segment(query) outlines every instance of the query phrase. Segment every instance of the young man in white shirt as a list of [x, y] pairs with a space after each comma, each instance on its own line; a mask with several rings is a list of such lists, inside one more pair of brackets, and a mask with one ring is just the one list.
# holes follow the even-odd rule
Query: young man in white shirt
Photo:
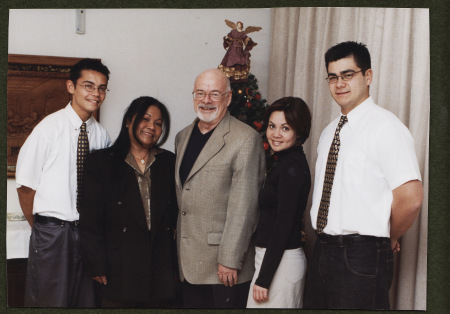
[[[325, 55], [330, 93], [341, 109], [341, 116], [329, 124], [324, 130], [319, 141], [311, 215], [311, 221], [317, 235], [312, 258], [307, 273], [304, 308], [337, 309], [390, 309], [389, 290], [393, 275], [393, 252], [400, 250], [398, 240], [413, 224], [421, 207], [423, 192], [420, 174], [412, 137], [409, 131], [395, 115], [375, 104], [369, 93], [373, 75], [369, 52], [365, 45], [354, 42], [343, 42], [329, 49]], [[337, 150], [329, 150], [333, 141], [333, 147], [338, 147], [337, 160], [333, 157]]]
[[19, 201], [23, 212], [32, 229], [29, 252], [25, 297], [25, 307], [95, 307], [95, 300], [93, 290], [93, 281], [84, 274], [81, 261], [78, 229], [77, 190], [82, 187], [77, 187], [77, 149], [80, 132], [87, 135], [89, 150], [101, 149], [110, 145], [110, 139], [106, 131], [92, 116], [100, 107], [105, 98], [110, 73], [107, 67], [97, 60], [91, 59], [83, 59], [72, 67], [69, 79], [66, 84], [68, 92], [72, 95], [72, 101], [64, 108], [44, 118], [34, 129], [23, 145], [19, 154], [16, 171], [16, 179]]

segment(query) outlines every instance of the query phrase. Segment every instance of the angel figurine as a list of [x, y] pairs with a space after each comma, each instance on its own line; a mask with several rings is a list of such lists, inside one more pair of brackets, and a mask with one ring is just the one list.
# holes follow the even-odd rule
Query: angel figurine
[[234, 83], [247, 81], [250, 69], [250, 50], [257, 45], [247, 34], [261, 30], [261, 27], [249, 26], [244, 30], [243, 27], [243, 23], [239, 21], [236, 24], [226, 19], [225, 22], [232, 30], [223, 39], [223, 45], [226, 51], [226, 53], [221, 63], [218, 68], [226, 74], [230, 81]]

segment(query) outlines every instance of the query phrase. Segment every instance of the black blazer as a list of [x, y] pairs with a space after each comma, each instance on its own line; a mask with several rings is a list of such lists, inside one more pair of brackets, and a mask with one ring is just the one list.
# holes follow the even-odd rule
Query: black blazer
[[90, 277], [106, 275], [108, 282], [106, 286], [98, 284], [103, 296], [114, 301], [149, 301], [174, 299], [176, 293], [178, 276], [175, 236], [175, 232], [178, 210], [176, 200], [174, 182], [174, 170], [175, 158], [173, 153], [164, 150], [155, 156], [155, 160], [151, 166], [151, 231], [148, 231], [142, 200], [134, 170], [110, 148], [91, 153], [88, 157], [84, 173], [83, 201], [80, 210], [80, 230], [83, 260], [85, 269]]

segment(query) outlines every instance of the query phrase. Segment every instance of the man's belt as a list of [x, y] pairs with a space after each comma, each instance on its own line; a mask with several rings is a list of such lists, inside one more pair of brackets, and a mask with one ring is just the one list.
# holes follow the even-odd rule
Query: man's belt
[[322, 233], [318, 233], [320, 234], [317, 234], [317, 238], [322, 242], [330, 244], [351, 244], [355, 242], [383, 242], [387, 243], [390, 241], [389, 238], [383, 237], [369, 236], [356, 234], [344, 235], [330, 235]]
[[79, 220], [73, 221], [67, 221], [59, 219], [59, 218], [47, 216], [43, 216], [38, 214], [35, 214], [35, 221], [41, 224], [51, 224], [64, 226], [67, 224], [76, 227], [78, 227], [79, 223]]

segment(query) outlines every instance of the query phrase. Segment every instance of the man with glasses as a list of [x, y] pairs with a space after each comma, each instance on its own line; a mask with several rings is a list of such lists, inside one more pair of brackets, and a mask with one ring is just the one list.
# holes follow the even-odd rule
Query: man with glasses
[[66, 84], [68, 92], [72, 95], [72, 100], [65, 108], [49, 115], [36, 126], [23, 145], [19, 154], [16, 171], [16, 180], [19, 199], [22, 210], [32, 229], [30, 241], [25, 296], [25, 307], [94, 307], [93, 280], [86, 276], [82, 269], [78, 228], [78, 205], [81, 200], [79, 196], [82, 185], [83, 159], [88, 151], [109, 147], [110, 139], [106, 131], [92, 116], [100, 107], [106, 95], [110, 71], [100, 61], [92, 59], [83, 59], [73, 66], [70, 72], [70, 77]]
[[250, 243], [258, 219], [257, 202], [258, 193], [264, 177], [265, 161], [262, 138], [255, 130], [231, 116], [227, 109], [232, 97], [229, 80], [221, 70], [213, 69], [202, 72], [196, 79], [193, 92], [194, 109], [198, 118], [189, 126], [178, 133], [175, 140], [176, 158], [176, 182], [179, 211], [177, 231], [177, 241], [184, 308], [245, 308], [250, 284], [254, 270], [254, 247]]
[[325, 55], [329, 88], [332, 96], [341, 109], [341, 116], [327, 126], [320, 137], [311, 212], [311, 221], [317, 237], [311, 261], [308, 268], [305, 291], [305, 308], [335, 309], [390, 309], [389, 290], [393, 275], [393, 253], [400, 250], [399, 239], [412, 225], [420, 210], [423, 194], [421, 179], [412, 136], [402, 122], [390, 112], [376, 105], [368, 93], [373, 76], [369, 52], [365, 45], [354, 42], [343, 42], [329, 49]]

